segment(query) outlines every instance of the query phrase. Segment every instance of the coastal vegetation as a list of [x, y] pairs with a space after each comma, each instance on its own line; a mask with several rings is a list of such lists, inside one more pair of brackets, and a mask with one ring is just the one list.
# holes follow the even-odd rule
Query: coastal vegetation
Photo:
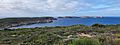
[[120, 25], [105, 25], [99, 24], [95, 24], [91, 26], [78, 25], [68, 26], [64, 26], [48, 27], [43, 27], [37, 28], [39, 27], [33, 28], [23, 28], [8, 30], [1, 30], [0, 33], [0, 45], [120, 45]]

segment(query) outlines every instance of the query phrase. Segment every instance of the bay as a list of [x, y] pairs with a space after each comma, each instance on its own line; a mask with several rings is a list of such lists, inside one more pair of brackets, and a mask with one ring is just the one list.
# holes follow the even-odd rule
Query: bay
[[68, 26], [80, 24], [88, 26], [90, 26], [97, 23], [98, 24], [108, 24], [109, 25], [114, 24], [112, 25], [116, 24], [120, 24], [120, 17], [105, 17], [101, 18], [58, 18], [58, 20], [56, 20], [51, 23], [42, 23], [29, 25], [25, 25], [17, 27], [11, 27], [14, 28], [30, 28], [41, 27], [45, 27], [45, 26], [49, 27], [62, 26]]

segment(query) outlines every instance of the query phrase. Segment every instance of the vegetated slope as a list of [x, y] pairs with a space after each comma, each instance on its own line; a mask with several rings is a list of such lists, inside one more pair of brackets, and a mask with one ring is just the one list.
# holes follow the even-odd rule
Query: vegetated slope
[[21, 17], [19, 18], [6, 18], [0, 19], [0, 28], [6, 28], [19, 26], [24, 25], [28, 25], [38, 23], [47, 23], [51, 22], [56, 18], [50, 17]]
[[20, 29], [10, 30], [6, 30], [0, 31], [0, 45], [120, 45], [120, 25], [102, 25], [102, 26], [98, 24], [96, 24], [92, 26], [76, 25], [64, 27], [51, 27], [35, 28], [26, 28]]

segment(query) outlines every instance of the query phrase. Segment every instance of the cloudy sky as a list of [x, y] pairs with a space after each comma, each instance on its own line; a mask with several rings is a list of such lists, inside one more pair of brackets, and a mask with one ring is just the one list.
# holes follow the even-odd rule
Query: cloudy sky
[[22, 17], [26, 16], [24, 17], [29, 16], [120, 16], [120, 0], [0, 0], [0, 17]]

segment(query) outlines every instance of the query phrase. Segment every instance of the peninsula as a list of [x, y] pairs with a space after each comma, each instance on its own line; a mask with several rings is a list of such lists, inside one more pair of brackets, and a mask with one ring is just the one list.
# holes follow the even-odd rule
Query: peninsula
[[6, 18], [0, 19], [0, 29], [4, 29], [7, 28], [20, 26], [25, 25], [29, 25], [39, 23], [49, 23], [54, 22], [52, 21], [57, 19], [53, 17], [16, 17], [14, 18]]

